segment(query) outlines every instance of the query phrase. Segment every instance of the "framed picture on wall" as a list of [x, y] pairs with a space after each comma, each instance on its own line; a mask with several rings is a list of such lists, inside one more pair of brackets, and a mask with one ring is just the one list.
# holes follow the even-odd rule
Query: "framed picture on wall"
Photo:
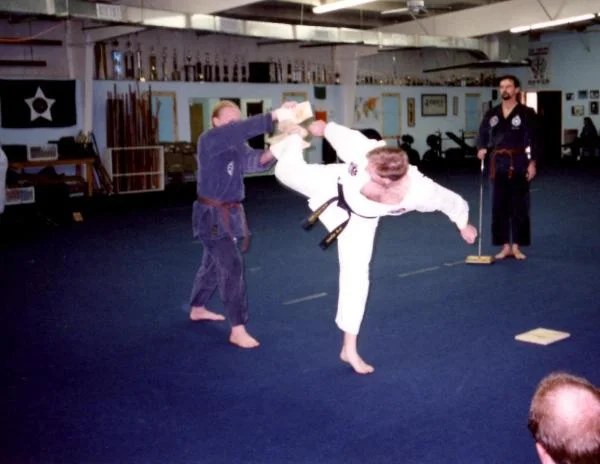
[[421, 94], [421, 113], [423, 117], [430, 116], [447, 116], [447, 94]]
[[571, 108], [571, 115], [574, 116], [584, 116], [584, 106], [582, 105], [573, 105]]
[[291, 101], [295, 101], [299, 103], [303, 102], [308, 100], [308, 94], [305, 92], [284, 92], [282, 96], [282, 102]]
[[590, 115], [598, 115], [599, 113], [599, 102], [597, 101], [591, 101], [589, 107], [589, 111]]
[[565, 94], [566, 98], [567, 101], [571, 101], [574, 100], [574, 93], [572, 92], [570, 92]]
[[407, 98], [407, 123], [408, 127], [414, 127], [415, 125], [415, 107], [416, 103], [415, 98], [409, 97], [411, 98]]
[[586, 90], [579, 90], [578, 93], [578, 99], [587, 99], [588, 97], [588, 91]]
[[589, 93], [589, 98], [592, 99], [599, 99], [600, 97], [600, 90], [590, 90]]

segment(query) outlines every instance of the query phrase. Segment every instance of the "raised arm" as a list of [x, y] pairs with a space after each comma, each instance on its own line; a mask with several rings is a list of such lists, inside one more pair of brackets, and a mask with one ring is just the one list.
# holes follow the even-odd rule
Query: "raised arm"
[[273, 131], [273, 117], [272, 113], [266, 113], [253, 116], [244, 120], [232, 122], [219, 127], [214, 128], [206, 134], [211, 138], [217, 139], [220, 143], [224, 143], [231, 146], [243, 143], [252, 138], [258, 135]]
[[345, 162], [358, 162], [366, 159], [366, 154], [374, 148], [386, 145], [385, 141], [376, 141], [367, 137], [358, 130], [354, 130], [333, 122], [326, 123], [322, 121], [317, 121], [310, 125], [309, 130], [312, 135], [325, 137], [332, 146], [340, 159]]

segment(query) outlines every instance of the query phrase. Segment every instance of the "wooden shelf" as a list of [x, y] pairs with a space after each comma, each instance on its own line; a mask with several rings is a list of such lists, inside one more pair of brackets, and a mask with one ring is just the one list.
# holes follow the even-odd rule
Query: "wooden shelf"
[[23, 45], [24, 46], [62, 46], [63, 44], [62, 40], [48, 39], [38, 39], [40, 38], [31, 39], [19, 37], [0, 37], [0, 45], [15, 46]]
[[0, 60], [0, 67], [46, 67], [48, 63], [44, 60]]

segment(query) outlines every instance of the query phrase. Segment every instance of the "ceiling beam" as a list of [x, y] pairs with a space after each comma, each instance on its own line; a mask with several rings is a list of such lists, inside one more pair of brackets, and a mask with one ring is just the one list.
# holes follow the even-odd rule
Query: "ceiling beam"
[[379, 32], [409, 34], [424, 34], [426, 30], [427, 35], [461, 37], [478, 37], [506, 31], [511, 28], [540, 22], [549, 21], [548, 12], [554, 19], [558, 19], [590, 13], [600, 13], [600, 5], [598, 0], [542, 0], [543, 8], [538, 1], [528, 0], [510, 0], [489, 5], [467, 9], [458, 12], [443, 14], [390, 26], [384, 26], [378, 29]]

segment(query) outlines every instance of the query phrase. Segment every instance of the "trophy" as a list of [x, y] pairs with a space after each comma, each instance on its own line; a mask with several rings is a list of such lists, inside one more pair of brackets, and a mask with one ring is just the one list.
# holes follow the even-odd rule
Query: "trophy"
[[197, 52], [197, 53], [195, 69], [196, 73], [195, 76], [195, 80], [198, 82], [203, 82], [204, 80], [203, 64], [202, 64], [200, 55], [200, 51]]
[[175, 81], [180, 81], [181, 79], [181, 74], [178, 68], [177, 57], [177, 51], [174, 47], [173, 52], [173, 63], [172, 61], [173, 69], [171, 74], [172, 76], [172, 80]]
[[165, 46], [163, 49], [161, 65], [161, 70], [162, 78], [163, 82], [168, 80], [168, 74], [167, 53], [167, 49]]
[[192, 57], [190, 52], [189, 51], [186, 57], [187, 62], [184, 66], [185, 81], [188, 82], [192, 82], [194, 79], [195, 67], [192, 63]]
[[215, 82], [219, 82], [221, 81], [220, 76], [220, 67], [218, 57], [219, 56], [215, 55], [214, 64], [214, 80]]
[[204, 77], [206, 82], [212, 82], [212, 68], [210, 64], [210, 60], [209, 53], [206, 53], [205, 57], [204, 72]]
[[151, 47], [151, 49], [149, 59], [149, 80], [153, 81], [158, 80], [157, 59], [157, 57], [154, 50], [154, 47]]
[[247, 82], [248, 79], [247, 74], [247, 67], [244, 61], [242, 59], [241, 68], [241, 81], [243, 82]]
[[112, 80], [120, 80], [124, 78], [124, 72], [123, 53], [118, 50], [118, 41], [114, 40], [112, 43], [113, 48], [111, 51], [112, 73]]
[[127, 43], [127, 47], [126, 51], [124, 55], [125, 67], [125, 79], [135, 80], [134, 59], [134, 54], [131, 48], [131, 43], [129, 40]]
[[135, 53], [136, 69], [136, 78], [141, 81], [145, 81], [145, 77], [143, 73], [142, 54], [141, 49], [141, 45], [138, 41], [137, 48]]
[[229, 82], [229, 73], [228, 62], [226, 57], [224, 57], [223, 60], [223, 82]]

